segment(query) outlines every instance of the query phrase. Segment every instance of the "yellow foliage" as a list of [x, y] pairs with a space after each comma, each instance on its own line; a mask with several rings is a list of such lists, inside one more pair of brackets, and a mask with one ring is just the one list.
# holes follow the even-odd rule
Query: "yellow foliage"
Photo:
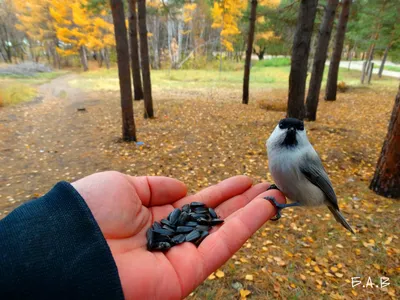
[[279, 0], [260, 0], [259, 3], [262, 6], [271, 7], [273, 8], [278, 7], [281, 1]]
[[220, 2], [214, 2], [214, 5], [212, 9], [212, 13], [213, 21], [212, 28], [221, 28], [220, 37], [221, 35], [221, 42], [225, 47], [229, 51], [233, 51], [232, 39], [236, 35], [241, 34], [237, 24], [239, 19], [242, 15], [247, 6], [247, 1], [235, 0], [224, 0]]
[[184, 4], [183, 17], [183, 21], [186, 23], [190, 22], [193, 18], [193, 13], [196, 8], [197, 8], [197, 4], [195, 3]]
[[59, 53], [64, 56], [73, 55], [77, 54], [82, 46], [84, 46], [92, 50], [96, 51], [109, 46], [113, 46], [115, 43], [112, 24], [105, 20], [106, 12], [102, 11], [96, 15], [91, 11], [86, 9], [87, 0], [74, 0], [66, 2], [63, 0], [49, 0], [51, 5], [50, 8], [50, 13], [55, 23], [57, 38], [65, 44], [63, 48], [58, 50]]
[[30, 39], [40, 42], [40, 47], [45, 47], [50, 43], [54, 43], [56, 36], [54, 24], [54, 19], [50, 15], [50, 0], [13, 0], [13, 3], [17, 12], [17, 16], [19, 23], [15, 25], [18, 30], [25, 32]]

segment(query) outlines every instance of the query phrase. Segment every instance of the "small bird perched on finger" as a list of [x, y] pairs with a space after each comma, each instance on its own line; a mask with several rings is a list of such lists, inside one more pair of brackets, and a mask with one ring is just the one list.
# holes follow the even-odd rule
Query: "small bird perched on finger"
[[280, 219], [280, 212], [283, 208], [295, 206], [317, 206], [326, 205], [334, 216], [336, 220], [344, 226], [349, 231], [354, 234], [354, 231], [341, 213], [338, 206], [337, 198], [329, 178], [317, 153], [309, 141], [306, 134], [303, 121], [293, 118], [286, 118], [281, 120], [272, 133], [266, 143], [268, 155], [269, 167], [270, 172], [275, 182], [269, 189], [278, 189], [288, 198], [294, 203], [280, 204], [272, 197], [266, 197], [265, 199], [271, 202], [277, 208], [278, 212], [274, 220]]

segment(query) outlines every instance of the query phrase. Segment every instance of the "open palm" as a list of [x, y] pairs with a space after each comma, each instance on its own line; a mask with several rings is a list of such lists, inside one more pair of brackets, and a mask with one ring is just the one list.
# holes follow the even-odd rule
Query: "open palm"
[[[270, 202], [263, 199], [267, 195], [275, 197], [279, 203], [284, 203], [285, 199], [281, 193], [275, 190], [265, 192], [269, 184], [263, 183], [253, 186], [251, 180], [245, 176], [238, 176], [227, 179], [216, 185], [207, 188], [194, 195], [186, 196], [187, 190], [183, 183], [175, 179], [164, 177], [133, 177], [116, 172], [106, 172], [90, 175], [72, 184], [85, 200], [92, 212], [110, 248], [117, 266], [125, 298], [130, 299], [181, 299], [188, 295], [214, 271], [224, 263], [242, 246], [244, 242], [277, 212]], [[146, 232], [153, 222], [166, 217], [173, 209], [194, 201], [202, 202], [215, 209], [218, 215], [225, 220], [224, 224], [214, 229], [198, 248], [191, 243], [184, 243], [174, 247], [166, 252], [149, 252], [146, 248]]]

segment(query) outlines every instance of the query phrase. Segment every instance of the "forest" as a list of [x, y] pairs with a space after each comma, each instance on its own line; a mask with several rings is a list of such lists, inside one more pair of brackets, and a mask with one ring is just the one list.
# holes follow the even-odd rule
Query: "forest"
[[[234, 175], [248, 175], [255, 183], [274, 183], [268, 168], [265, 142], [281, 119], [287, 117], [303, 119], [309, 140], [318, 153], [334, 187], [341, 210], [357, 234], [346, 233], [325, 208], [286, 208], [279, 222], [268, 222], [251, 237], [238, 252], [189, 295], [188, 299], [398, 299], [400, 292], [400, 229], [397, 225], [400, 207], [400, 6], [399, 0], [73, 0], [0, 0], [0, 220], [22, 203], [42, 196], [58, 181], [73, 181], [96, 172], [114, 170], [133, 176], [168, 176], [184, 181], [190, 195]], [[354, 278], [359, 278], [363, 284], [354, 287]], [[382, 278], [391, 284], [381, 287]], [[368, 286], [371, 279], [376, 287]]]

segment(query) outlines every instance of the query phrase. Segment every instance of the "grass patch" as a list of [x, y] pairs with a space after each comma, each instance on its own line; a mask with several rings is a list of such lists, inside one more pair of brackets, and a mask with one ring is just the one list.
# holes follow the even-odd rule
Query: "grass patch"
[[389, 66], [385, 66], [384, 69], [389, 71], [393, 71], [400, 72], [400, 66], [393, 66], [387, 65]]
[[[243, 80], [243, 69], [236, 71], [224, 71], [220, 72], [217, 70], [152, 70], [151, 75], [153, 88], [158, 89], [203, 89], [218, 88], [241, 89]], [[70, 82], [71, 86], [88, 90], [119, 90], [117, 69], [111, 69], [84, 73], [78, 80], [73, 80]], [[276, 87], [281, 87], [287, 84], [289, 69], [288, 67], [272, 67], [270, 68], [254, 68], [251, 73], [251, 88]]]
[[[400, 72], [400, 66], [385, 65], [384, 68], [384, 70], [391, 71]], [[380, 65], [374, 65], [374, 69], [379, 69], [380, 67]]]
[[[242, 69], [237, 71], [224, 71], [220, 72], [214, 69], [206, 70], [195, 70], [191, 69], [183, 70], [152, 70], [151, 74], [152, 82], [152, 86], [155, 91], [160, 90], [165, 91], [169, 90], [178, 91], [193, 90], [197, 91], [201, 90], [211, 91], [214, 89], [229, 89], [229, 91], [237, 91], [242, 89], [243, 77], [243, 65]], [[290, 66], [272, 67], [258, 67], [256, 66], [251, 69], [250, 84], [250, 92], [264, 92], [268, 89], [286, 89], [286, 95], [287, 97], [288, 82], [290, 70]], [[117, 70], [118, 69], [114, 68], [109, 70], [101, 69], [80, 74], [80, 78], [70, 81], [70, 86], [86, 90], [102, 90], [119, 91], [119, 84]], [[354, 70], [347, 70], [347, 68], [341, 68], [338, 77], [338, 81], [343, 81], [348, 88], [370, 88], [392, 86], [396, 86], [397, 84], [395, 79], [388, 77], [379, 78], [375, 73], [373, 76], [371, 85], [361, 85], [360, 80], [360, 71]], [[326, 66], [321, 89], [325, 88], [328, 70]], [[307, 73], [307, 84], [311, 77], [311, 74]]]
[[28, 83], [41, 84], [49, 81], [55, 78], [65, 74], [69, 72], [65, 71], [54, 71], [56, 72], [52, 72], [36, 73], [36, 74], [32, 76], [15, 74], [11, 75], [0, 74], [0, 81], [10, 79], [16, 79], [22, 82]]
[[276, 58], [266, 59], [259, 61], [253, 65], [256, 67], [277, 67], [290, 66], [291, 64], [291, 59], [286, 57], [278, 57]]
[[33, 100], [38, 94], [37, 87], [59, 76], [68, 73], [65, 71], [55, 71], [57, 72], [42, 73], [38, 73], [33, 76], [17, 75], [0, 75], [0, 106], [14, 105], [19, 103]]
[[15, 104], [32, 100], [37, 96], [37, 89], [27, 84], [9, 83], [5, 85], [0, 83], [0, 106], [12, 105]]

